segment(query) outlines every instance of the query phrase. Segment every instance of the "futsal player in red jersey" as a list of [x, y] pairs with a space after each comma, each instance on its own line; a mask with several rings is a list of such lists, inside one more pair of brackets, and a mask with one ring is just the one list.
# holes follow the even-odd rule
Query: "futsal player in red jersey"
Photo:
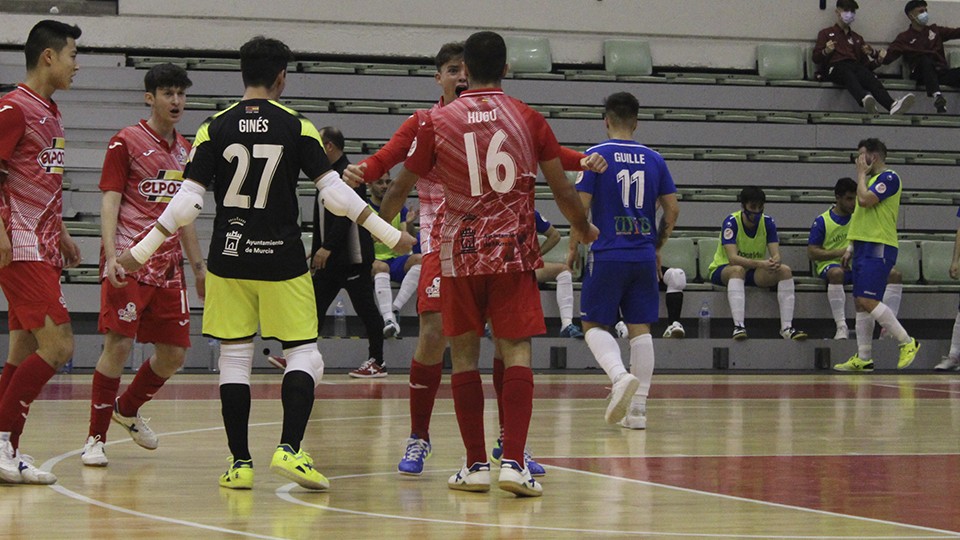
[[455, 101], [434, 112], [421, 123], [412, 151], [393, 189], [406, 194], [421, 176], [434, 173], [444, 186], [444, 211], [439, 243], [443, 334], [450, 339], [453, 359], [452, 389], [458, 422], [467, 452], [465, 466], [447, 482], [451, 490], [486, 491], [490, 489], [490, 465], [487, 459], [483, 429], [483, 395], [478, 365], [479, 341], [487, 318], [501, 342], [505, 365], [502, 394], [505, 421], [498, 487], [521, 496], [541, 496], [542, 488], [525, 466], [523, 453], [532, 410], [533, 382], [530, 366], [530, 337], [546, 331], [534, 270], [542, 265], [534, 220], [534, 188], [539, 164], [575, 237], [589, 243], [598, 233], [588, 222], [572, 185], [565, 178], [559, 157], [562, 150], [542, 115], [503, 93], [500, 82], [506, 71], [506, 48], [502, 37], [490, 31], [472, 34], [464, 46], [464, 64], [470, 88]]
[[65, 139], [59, 110], [51, 98], [55, 91], [68, 89], [78, 69], [76, 40], [81, 34], [79, 27], [45, 19], [36, 24], [30, 32], [25, 45], [26, 80], [0, 99], [0, 286], [8, 302], [10, 341], [8, 356], [0, 382], [0, 481], [8, 483], [49, 484], [56, 482], [56, 475], [33, 467], [32, 460], [19, 452], [19, 441], [31, 404], [51, 377], [72, 357], [74, 344], [67, 306], [60, 287], [61, 268], [80, 264], [80, 251], [68, 233], [62, 219], [62, 178], [65, 154]]
[[[152, 450], [158, 447], [158, 438], [139, 414], [140, 407], [154, 397], [167, 380], [183, 365], [186, 350], [190, 345], [190, 318], [183, 269], [183, 250], [193, 266], [198, 296], [204, 295], [205, 266], [193, 224], [187, 225], [166, 239], [157, 252], [140, 270], [127, 275], [117, 262], [117, 256], [135, 243], [146, 228], [157, 220], [182, 183], [182, 172], [191, 149], [190, 143], [174, 128], [182, 116], [186, 103], [186, 91], [192, 84], [183, 68], [170, 63], [153, 66], [144, 77], [145, 101], [151, 108], [150, 118], [121, 130], [109, 140], [99, 187], [103, 193], [101, 215], [102, 242], [100, 332], [105, 334], [104, 346], [93, 376], [89, 432], [81, 457], [82, 464], [89, 466], [106, 466], [108, 462], [104, 447], [111, 418], [125, 428], [137, 445]], [[132, 382], [118, 398], [118, 391], [123, 368], [133, 346], [134, 337], [140, 342], [155, 344], [155, 355], [142, 364]]]

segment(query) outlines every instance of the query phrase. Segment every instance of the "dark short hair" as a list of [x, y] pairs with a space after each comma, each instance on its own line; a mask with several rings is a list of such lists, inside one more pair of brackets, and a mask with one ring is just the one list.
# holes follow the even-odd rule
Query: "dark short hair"
[[906, 4], [904, 8], [904, 13], [908, 15], [912, 11], [917, 8], [922, 7], [926, 7], [928, 3], [924, 0], [909, 0]]
[[344, 136], [339, 128], [332, 126], [327, 126], [320, 129], [321, 139], [325, 142], [330, 142], [341, 151], [344, 151], [345, 143]]
[[860, 141], [857, 146], [858, 152], [860, 148], [865, 148], [867, 152], [874, 153], [878, 153], [885, 161], [887, 154], [887, 148], [883, 142], [875, 138], [869, 138]]
[[452, 60], [463, 57], [464, 51], [464, 42], [451, 42], [443, 45], [438, 52], [435, 58], [435, 63], [437, 71], [440, 72], [443, 66]]
[[271, 87], [279, 74], [286, 69], [288, 64], [294, 60], [294, 56], [287, 45], [278, 40], [261, 36], [256, 36], [244, 44], [240, 49], [241, 68], [242, 76], [245, 87]]
[[842, 196], [848, 193], [855, 192], [857, 191], [857, 184], [852, 178], [848, 177], [844, 177], [837, 180], [834, 191], [836, 197]]
[[856, 11], [859, 7], [858, 3], [854, 0], [837, 0], [836, 7], [847, 11]]
[[739, 202], [745, 207], [748, 203], [754, 203], [765, 204], [766, 200], [765, 193], [760, 187], [754, 186], [749, 186], [742, 189], [738, 197]]
[[150, 68], [144, 78], [144, 83], [145, 91], [154, 95], [158, 88], [175, 88], [186, 89], [192, 86], [192, 82], [189, 78], [187, 72], [183, 67], [170, 63], [166, 63], [156, 65]]
[[617, 92], [607, 97], [604, 102], [604, 117], [616, 124], [625, 124], [637, 120], [639, 109], [639, 103], [636, 97], [632, 94], [628, 92]]
[[26, 68], [30, 70], [36, 67], [44, 50], [49, 48], [59, 52], [66, 46], [68, 38], [79, 39], [81, 32], [80, 27], [53, 20], [42, 20], [33, 27], [28, 35], [24, 49]]
[[506, 63], [506, 46], [502, 36], [494, 32], [488, 31], [480, 31], [469, 36], [464, 45], [464, 62], [471, 78], [475, 81], [483, 83], [497, 82], [501, 80]]

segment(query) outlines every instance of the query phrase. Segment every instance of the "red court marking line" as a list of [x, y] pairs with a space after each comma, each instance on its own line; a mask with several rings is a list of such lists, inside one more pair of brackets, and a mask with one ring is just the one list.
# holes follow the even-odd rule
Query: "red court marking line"
[[[902, 398], [921, 399], [952, 399], [951, 394], [960, 393], [960, 381], [937, 384], [925, 383], [921, 388], [907, 381], [898, 386], [871, 384], [859, 378], [851, 379], [851, 384], [811, 384], [807, 383], [745, 384], [679, 383], [653, 384], [650, 399], [898, 399]], [[405, 380], [401, 383], [366, 382], [323, 385], [317, 389], [317, 399], [408, 399], [409, 387]], [[535, 399], [604, 399], [608, 394], [608, 385], [601, 383], [590, 384], [559, 382], [535, 383]], [[219, 398], [218, 383], [193, 383], [177, 384], [175, 379], [158, 393], [157, 399], [206, 400]], [[39, 398], [46, 400], [90, 400], [90, 386], [82, 384], [53, 382], [46, 385]], [[275, 383], [254, 382], [251, 387], [252, 399], [279, 398], [281, 378], [278, 373]], [[437, 397], [441, 399], [452, 399], [449, 384], [442, 384]], [[484, 384], [485, 395], [492, 398], [495, 394], [491, 384]]]
[[960, 532], [960, 516], [956, 501], [960, 500], [960, 483], [956, 482], [956, 471], [960, 469], [960, 455], [898, 455], [894, 456], [861, 455], [857, 456], [780, 456], [613, 458], [539, 458], [545, 464], [725, 495], [887, 521]]

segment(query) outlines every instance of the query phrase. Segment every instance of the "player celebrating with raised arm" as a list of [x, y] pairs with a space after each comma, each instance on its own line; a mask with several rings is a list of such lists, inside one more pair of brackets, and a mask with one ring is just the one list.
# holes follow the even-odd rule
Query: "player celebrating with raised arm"
[[65, 141], [59, 108], [51, 99], [55, 91], [68, 89], [78, 69], [76, 40], [82, 35], [79, 27], [52, 20], [42, 20], [31, 29], [25, 44], [26, 80], [0, 99], [0, 286], [7, 300], [10, 336], [8, 357], [0, 381], [0, 482], [50, 485], [56, 481], [55, 475], [37, 468], [19, 450], [19, 441], [31, 404], [51, 377], [73, 356], [74, 343], [69, 314], [60, 286], [61, 266], [72, 267], [80, 263], [80, 252], [67, 231], [62, 219], [62, 181]]
[[121, 255], [118, 262], [129, 271], [137, 271], [174, 231], [193, 222], [202, 208], [204, 188], [212, 186], [217, 206], [210, 249], [202, 333], [221, 340], [219, 364], [222, 412], [231, 454], [229, 470], [220, 477], [220, 486], [237, 489], [252, 489], [253, 467], [247, 437], [250, 402], [250, 373], [253, 356], [253, 337], [259, 327], [262, 338], [280, 340], [287, 363], [282, 383], [283, 425], [279, 444], [273, 455], [270, 470], [310, 489], [328, 489], [329, 481], [314, 468], [312, 458], [300, 447], [314, 401], [314, 391], [323, 374], [323, 359], [317, 348], [317, 318], [314, 295], [298, 223], [297, 181], [301, 170], [316, 183], [323, 205], [336, 215], [347, 215], [390, 245], [409, 250], [415, 239], [373, 215], [366, 203], [332, 170], [315, 126], [304, 117], [277, 102], [285, 87], [287, 64], [294, 59], [290, 49], [281, 41], [257, 36], [240, 48], [241, 68], [245, 89], [242, 100], [211, 118], [199, 128], [182, 187], [144, 239]]
[[[501, 341], [505, 367], [502, 393], [505, 421], [499, 488], [523, 496], [540, 496], [543, 489], [526, 468], [523, 453], [532, 410], [533, 380], [530, 365], [530, 337], [545, 331], [534, 270], [542, 264], [534, 223], [534, 189], [538, 163], [556, 197], [559, 208], [571, 224], [572, 237], [590, 241], [596, 238], [596, 228], [589, 224], [573, 188], [562, 172], [559, 144], [542, 115], [503, 93], [500, 81], [507, 71], [506, 46], [501, 36], [492, 32], [477, 32], [467, 39], [464, 49], [464, 64], [470, 87], [458, 100], [431, 114], [420, 127], [413, 152], [391, 189], [405, 195], [420, 177], [435, 171], [443, 184], [445, 209], [439, 245], [442, 280], [443, 333], [450, 339], [453, 359], [452, 387], [457, 418], [467, 454], [465, 465], [447, 481], [453, 490], [486, 491], [490, 489], [490, 465], [487, 459], [483, 428], [483, 395], [478, 365], [480, 338], [487, 318]], [[385, 200], [383, 215], [390, 216]]]
[[[103, 193], [101, 213], [102, 249], [101, 306], [98, 329], [105, 334], [104, 345], [93, 376], [89, 432], [81, 457], [82, 464], [90, 466], [106, 466], [108, 461], [103, 449], [111, 418], [123, 426], [138, 445], [151, 450], [158, 447], [157, 437], [139, 414], [140, 406], [152, 399], [164, 384], [183, 364], [190, 341], [189, 313], [182, 264], [184, 250], [194, 270], [198, 295], [204, 296], [205, 266], [193, 223], [168, 238], [143, 268], [127, 277], [116, 261], [117, 254], [133, 245], [137, 235], [158, 218], [180, 186], [191, 144], [174, 128], [182, 116], [186, 101], [186, 91], [192, 84], [185, 69], [170, 63], [153, 66], [144, 77], [146, 103], [152, 108], [150, 118], [120, 131], [109, 141], [100, 183]], [[122, 371], [135, 337], [141, 342], [155, 344], [155, 355], [142, 364], [133, 381], [123, 394], [117, 397]]]
[[[592, 244], [585, 271], [581, 307], [587, 345], [614, 385], [605, 414], [605, 420], [632, 429], [646, 429], [646, 402], [654, 368], [654, 352], [650, 325], [658, 320], [659, 297], [660, 250], [669, 238], [679, 214], [675, 183], [661, 155], [633, 140], [637, 125], [638, 101], [631, 93], [619, 92], [606, 98], [604, 118], [609, 140], [586, 151], [604, 156], [611, 166], [601, 175], [585, 171], [575, 184], [581, 200], [600, 232], [598, 240]], [[621, 312], [627, 325], [630, 345], [630, 374], [625, 370], [618, 345], [609, 331], [616, 323]], [[660, 227], [655, 224], [658, 203], [663, 209]], [[577, 247], [571, 242], [571, 265]]]

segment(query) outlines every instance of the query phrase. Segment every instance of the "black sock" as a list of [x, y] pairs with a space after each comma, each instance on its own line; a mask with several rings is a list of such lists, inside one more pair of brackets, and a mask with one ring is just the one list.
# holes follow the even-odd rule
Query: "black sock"
[[681, 320], [680, 319], [683, 301], [683, 292], [670, 292], [665, 294], [665, 303], [667, 308], [668, 316], [670, 323]]
[[280, 443], [289, 445], [294, 453], [299, 452], [302, 439], [312, 410], [314, 399], [314, 379], [307, 373], [300, 371], [290, 371], [283, 376], [281, 395], [283, 409], [283, 425]]
[[222, 384], [220, 388], [221, 409], [224, 425], [228, 440], [228, 445], [234, 460], [251, 460], [248, 444], [248, 427], [251, 399], [250, 386], [245, 384]]

